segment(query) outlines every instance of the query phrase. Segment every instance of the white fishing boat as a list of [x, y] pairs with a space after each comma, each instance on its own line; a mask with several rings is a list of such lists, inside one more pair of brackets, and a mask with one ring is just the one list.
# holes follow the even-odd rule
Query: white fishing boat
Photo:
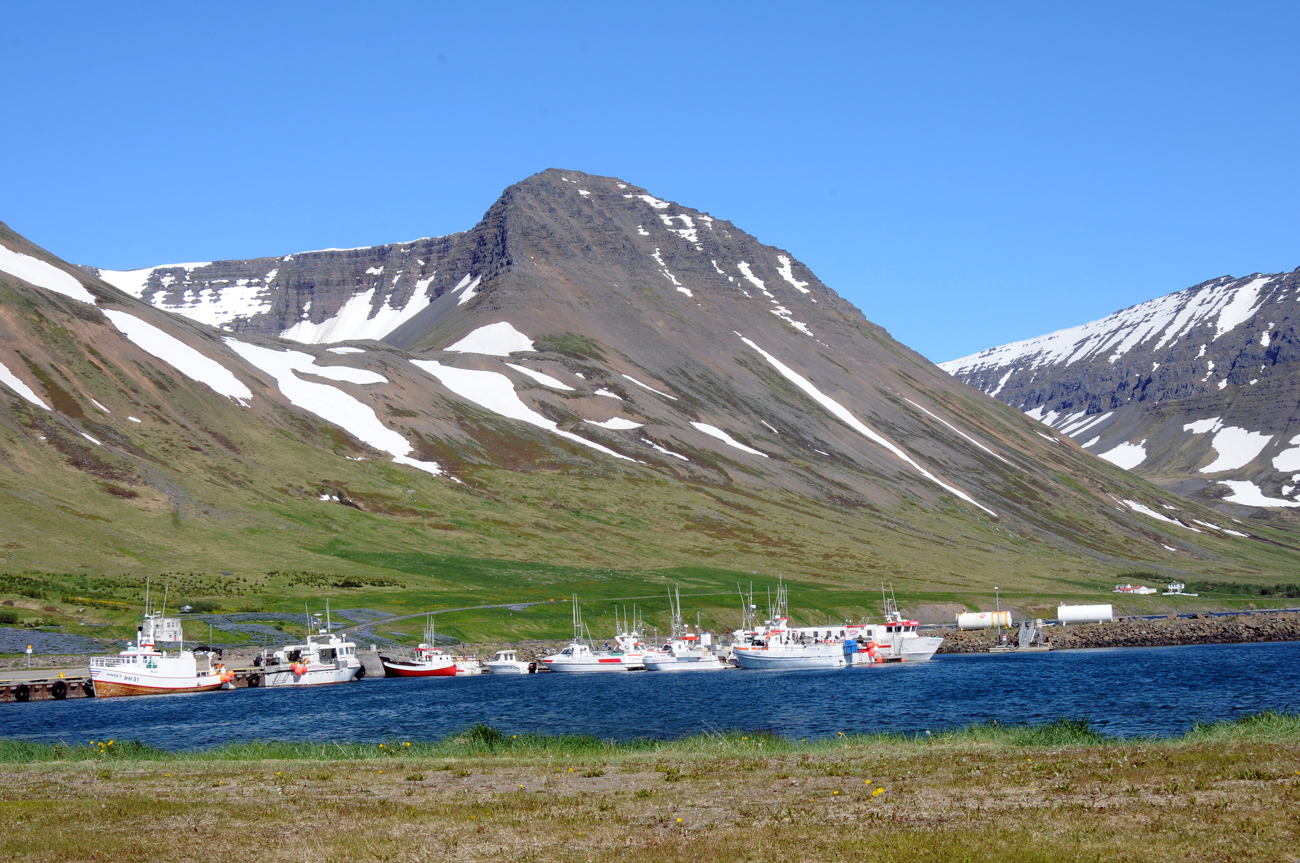
[[918, 621], [905, 619], [897, 607], [891, 587], [888, 597], [882, 584], [882, 600], [884, 608], [884, 622], [877, 624], [864, 623], [847, 628], [848, 637], [858, 640], [859, 650], [856, 664], [863, 664], [867, 661], [878, 662], [903, 661], [925, 661], [931, 659], [943, 642], [943, 637], [920, 635]]
[[457, 655], [452, 658], [456, 669], [455, 674], [457, 676], [478, 675], [484, 673], [485, 667], [481, 659], [476, 655]]
[[[180, 618], [166, 618], [166, 590], [161, 612], [156, 612], [150, 604], [149, 586], [147, 581], [144, 618], [137, 629], [135, 645], [112, 657], [92, 657], [88, 663], [94, 694], [99, 697], [171, 694], [211, 691], [225, 687], [233, 689], [233, 673], [228, 671], [219, 663], [213, 666], [211, 653], [199, 657], [183, 647], [183, 632]], [[163, 648], [175, 644], [176, 651], [169, 653]]]
[[626, 672], [636, 669], [643, 669], [643, 652], [636, 650], [638, 637], [634, 632], [620, 633], [616, 638], [621, 648], [628, 647], [634, 648], [629, 652], [623, 649], [616, 651], [593, 651], [587, 642], [588, 635], [582, 622], [581, 611], [575, 596], [573, 603], [573, 616], [574, 634], [573, 641], [558, 653], [543, 658], [542, 662], [550, 671], [570, 673]]
[[364, 678], [365, 672], [356, 651], [356, 645], [330, 632], [327, 604], [326, 625], [313, 636], [311, 628], [320, 621], [308, 614], [308, 630], [304, 643], [287, 645], [271, 654], [264, 651], [255, 663], [260, 664], [259, 685], [268, 687], [321, 685], [348, 682]]
[[517, 651], [513, 649], [496, 650], [493, 659], [486, 663], [487, 668], [491, 674], [523, 674], [532, 673], [535, 669], [535, 665], [517, 659]]
[[732, 648], [732, 656], [741, 668], [763, 670], [837, 669], [846, 667], [854, 661], [858, 645], [852, 640], [810, 637], [789, 626], [788, 603], [785, 585], [779, 582], [775, 603], [770, 603], [769, 617], [761, 627], [736, 633], [737, 639]]
[[702, 631], [690, 632], [683, 622], [680, 603], [680, 594], [677, 590], [675, 599], [673, 591], [669, 593], [670, 608], [672, 612], [672, 631], [669, 640], [657, 649], [645, 652], [642, 661], [647, 671], [697, 671], [724, 670], [732, 666], [722, 657], [712, 652], [711, 633]]

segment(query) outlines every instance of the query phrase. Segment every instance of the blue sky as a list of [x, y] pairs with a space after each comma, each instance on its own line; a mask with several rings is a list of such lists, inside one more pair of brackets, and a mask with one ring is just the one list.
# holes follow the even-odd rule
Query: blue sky
[[1300, 104], [1293, 43], [1300, 26], [1300, 5], [1235, 3], [817, 4], [392, 4], [7, 4], [0, 104], [0, 220], [67, 260], [113, 268], [378, 244], [469, 229], [506, 186], [548, 166], [615, 175], [733, 222], [768, 243], [786, 248], [896, 337], [936, 361], [1101, 317], [1119, 308], [1222, 275], [1300, 267]]

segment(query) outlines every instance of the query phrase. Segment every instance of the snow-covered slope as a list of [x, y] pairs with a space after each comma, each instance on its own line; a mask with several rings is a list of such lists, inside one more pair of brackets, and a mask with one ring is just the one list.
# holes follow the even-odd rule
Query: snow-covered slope
[[[461, 234], [409, 243], [107, 273], [69, 267], [10, 234], [0, 234], [18, 272], [0, 278], [0, 351], [0, 425], [34, 454], [55, 440], [76, 458], [48, 469], [51, 476], [93, 468], [123, 491], [152, 487], [151, 507], [193, 508], [196, 483], [248, 495], [238, 504], [276, 510], [340, 499], [325, 480], [345, 473], [378, 487], [372, 514], [410, 513], [407, 497], [422, 493], [462, 512], [462, 492], [512, 515], [493, 515], [492, 536], [531, 537], [546, 518], [519, 501], [627, 496], [641, 543], [665, 530], [692, 547], [690, 561], [767, 549], [806, 570], [833, 558], [841, 569], [908, 567], [966, 566], [962, 530], [979, 532], [978, 553], [1020, 554], [1024, 538], [1094, 561], [1179, 565], [1212, 554], [1199, 543], [1254, 541], [1192, 526], [1203, 511], [1046, 434], [1047, 429], [960, 383], [872, 324], [787, 251], [761, 242], [725, 219], [666, 200], [617, 179], [549, 169], [506, 189], [477, 225]], [[1225, 463], [1240, 461], [1261, 436], [1230, 431], [1226, 414], [1223, 427], [1203, 432], [1221, 442]], [[482, 538], [425, 532], [422, 522], [411, 526], [410, 543], [469, 549]], [[796, 513], [801, 526], [775, 544], [772, 511]], [[846, 529], [871, 535], [847, 551], [811, 552], [815, 542], [842, 549]], [[1134, 463], [1151, 445], [1137, 440], [1116, 461]], [[583, 545], [599, 541], [606, 527], [584, 527]], [[753, 502], [733, 506], [724, 493]]]
[[1107, 460], [1204, 499], [1254, 506], [1297, 507], [1300, 481], [1283, 454], [1300, 429], [1298, 416], [1296, 313], [1300, 308], [1300, 272], [1223, 277], [1125, 309], [1106, 318], [1024, 341], [999, 346], [939, 365], [957, 378], [1021, 410]]

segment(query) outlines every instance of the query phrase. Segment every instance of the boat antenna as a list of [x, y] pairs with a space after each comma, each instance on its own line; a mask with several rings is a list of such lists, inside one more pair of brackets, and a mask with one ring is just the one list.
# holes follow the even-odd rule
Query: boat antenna
[[150, 577], [146, 576], [146, 581], [145, 614], [150, 615], [150, 608], [149, 604], [150, 600]]

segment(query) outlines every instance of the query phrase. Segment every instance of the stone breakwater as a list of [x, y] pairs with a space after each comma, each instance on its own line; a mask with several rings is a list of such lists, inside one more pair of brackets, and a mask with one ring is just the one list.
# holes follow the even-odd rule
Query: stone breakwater
[[[1125, 619], [1109, 624], [1055, 626], [1045, 630], [1053, 647], [1060, 649], [1115, 647], [1145, 647], [1278, 641], [1300, 641], [1300, 613], [1284, 612], [1226, 617], [1198, 616], [1194, 618]], [[963, 631], [946, 630], [937, 632], [946, 639], [937, 653], [973, 653], [986, 652], [997, 643], [997, 633], [992, 630]], [[1018, 630], [1004, 630], [1014, 643]]]

